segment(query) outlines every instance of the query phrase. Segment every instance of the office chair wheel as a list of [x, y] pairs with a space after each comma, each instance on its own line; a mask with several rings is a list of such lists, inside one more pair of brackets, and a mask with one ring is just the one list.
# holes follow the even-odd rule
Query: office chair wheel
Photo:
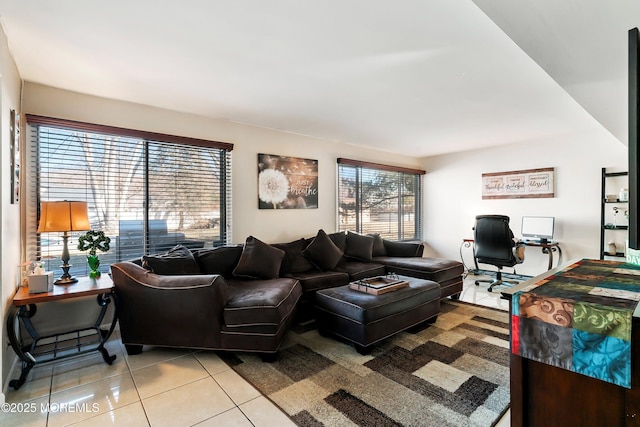
[[475, 281], [475, 285], [478, 286], [479, 286], [480, 282], [479, 281]]

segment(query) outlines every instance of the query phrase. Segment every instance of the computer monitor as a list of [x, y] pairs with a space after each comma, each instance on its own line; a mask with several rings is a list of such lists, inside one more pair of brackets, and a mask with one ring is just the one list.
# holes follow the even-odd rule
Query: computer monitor
[[537, 239], [541, 242], [545, 243], [553, 239], [555, 217], [525, 216], [523, 216], [521, 226], [521, 234], [524, 239]]

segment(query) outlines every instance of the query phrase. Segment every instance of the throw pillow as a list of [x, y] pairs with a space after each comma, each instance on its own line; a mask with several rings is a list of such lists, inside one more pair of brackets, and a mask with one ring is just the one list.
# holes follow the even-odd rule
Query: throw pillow
[[164, 254], [146, 255], [142, 257], [142, 266], [148, 270], [160, 275], [180, 275], [199, 274], [200, 270], [199, 266], [193, 255], [189, 249], [181, 245], [177, 245], [166, 253]]
[[232, 245], [194, 251], [194, 256], [200, 267], [201, 274], [219, 274], [226, 278], [229, 278], [233, 276], [233, 271], [238, 263], [243, 249], [243, 245]]
[[344, 252], [344, 256], [361, 260], [362, 261], [370, 261], [373, 253], [373, 237], [369, 236], [363, 236], [362, 234], [354, 233], [347, 231], [347, 246]]
[[424, 249], [423, 245], [419, 243], [405, 242], [399, 242], [391, 241], [384, 239], [383, 242], [388, 256], [399, 257], [421, 257]]
[[245, 277], [259, 279], [272, 279], [278, 277], [282, 262], [285, 255], [284, 251], [267, 244], [250, 235], [246, 240], [243, 250], [237, 265], [233, 272], [234, 276]]
[[376, 234], [370, 234], [374, 239], [372, 254], [373, 257], [387, 256], [386, 248], [385, 248], [383, 239], [382, 238], [379, 234], [375, 233]]
[[275, 244], [271, 245], [286, 252], [282, 263], [280, 271], [281, 276], [292, 273], [292, 274], [305, 272], [313, 269], [315, 267], [302, 255], [302, 251], [307, 247], [306, 239], [302, 238], [292, 242]]
[[346, 245], [345, 256], [358, 259], [364, 261], [371, 261], [374, 242], [374, 238], [369, 236], [362, 235], [348, 231], [346, 237]]
[[313, 240], [302, 253], [314, 265], [321, 270], [331, 270], [336, 267], [342, 258], [344, 252], [339, 249], [325, 232], [321, 229]]
[[335, 245], [344, 253], [346, 249], [346, 236], [345, 232], [338, 232], [334, 233], [328, 234], [328, 236]]

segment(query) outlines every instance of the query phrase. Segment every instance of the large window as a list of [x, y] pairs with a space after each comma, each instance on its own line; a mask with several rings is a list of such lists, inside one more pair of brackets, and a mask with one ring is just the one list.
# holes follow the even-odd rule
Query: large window
[[[29, 168], [27, 180], [27, 256], [31, 259], [44, 259], [49, 270], [58, 271], [62, 249], [62, 233], [48, 233], [36, 234], [41, 201], [78, 200], [87, 202], [92, 229], [104, 231], [111, 239], [111, 247], [107, 253], [100, 253], [101, 271], [107, 271], [110, 263], [139, 257], [143, 254], [165, 251], [178, 244], [191, 248], [219, 246], [230, 239], [231, 144], [137, 131], [27, 115], [30, 135], [29, 142]], [[71, 233], [69, 241], [72, 268], [71, 273], [77, 275], [87, 274], [85, 254], [77, 250], [77, 238], [82, 232]]]
[[389, 240], [422, 240], [422, 227], [421, 180], [424, 171], [376, 164], [340, 158], [338, 162], [338, 212], [339, 230], [350, 230], [365, 234], [376, 233]]

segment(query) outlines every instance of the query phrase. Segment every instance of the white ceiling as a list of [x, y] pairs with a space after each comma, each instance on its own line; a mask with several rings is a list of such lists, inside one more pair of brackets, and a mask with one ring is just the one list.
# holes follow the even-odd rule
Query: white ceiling
[[18, 71], [25, 81], [111, 98], [417, 156], [426, 156], [496, 145], [553, 138], [593, 130], [594, 118], [620, 141], [627, 143], [627, 30], [640, 25], [640, 3], [636, 0], [321, 0], [184, 0], [177, 2], [150, 0], [113, 0], [106, 2], [75, 0], [0, 0], [0, 15]]

